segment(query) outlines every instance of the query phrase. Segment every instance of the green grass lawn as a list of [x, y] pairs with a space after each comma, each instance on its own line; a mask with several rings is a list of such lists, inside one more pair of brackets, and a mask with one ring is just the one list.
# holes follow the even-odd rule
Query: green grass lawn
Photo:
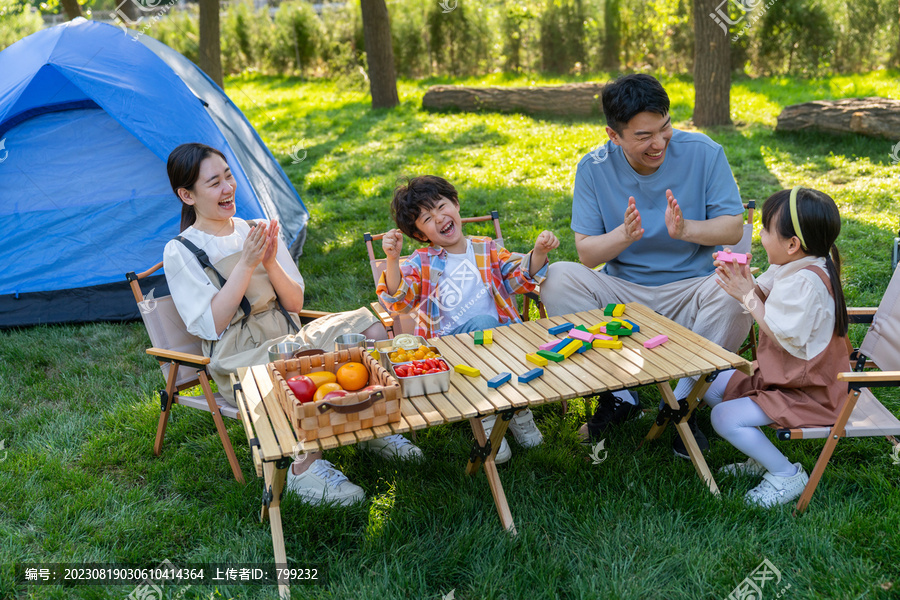
[[[574, 433], [584, 420], [583, 402], [575, 400], [564, 417], [555, 405], [534, 411], [547, 443], [528, 452], [513, 444], [513, 459], [500, 472], [520, 535], [513, 539], [501, 530], [485, 478], [464, 476], [471, 435], [464, 424], [421, 431], [417, 438], [428, 459], [418, 466], [387, 462], [347, 446], [326, 455], [369, 494], [367, 502], [348, 509], [310, 508], [287, 496], [283, 505], [287, 553], [294, 566], [320, 565], [328, 571], [326, 587], [293, 587], [294, 598], [440, 598], [454, 589], [456, 599], [579, 598], [724, 598], [766, 558], [781, 571], [781, 583], [768, 583], [763, 598], [891, 598], [900, 586], [900, 472], [884, 439], [842, 441], [806, 514], [794, 518], [788, 508], [766, 511], [744, 507], [742, 497], [755, 479], [719, 477], [722, 498], [711, 497], [689, 463], [672, 458], [668, 438], [637, 448], [650, 423], [646, 418], [608, 433], [609, 460], [594, 466]], [[237, 421], [228, 424], [248, 485], [234, 482], [209, 415], [176, 407], [161, 458], [150, 452], [159, 412], [157, 390], [164, 384], [156, 364], [142, 352], [149, 342], [140, 324], [43, 327], [0, 332], [0, 542], [0, 598], [126, 598], [133, 587], [27, 587], [13, 582], [9, 565], [16, 562], [247, 563], [272, 561], [270, 527], [257, 521], [261, 487], [255, 479], [243, 430]], [[420, 99], [429, 85], [449, 80], [400, 83], [401, 106], [391, 111], [373, 111], [365, 94], [335, 83], [268, 77], [235, 77], [226, 87], [283, 165], [312, 214], [301, 270], [307, 280], [307, 307], [333, 311], [355, 308], [375, 298], [361, 234], [389, 229], [388, 201], [399, 177], [429, 173], [445, 177], [458, 187], [464, 217], [499, 209], [508, 247], [527, 251], [540, 229], [552, 228], [563, 242], [551, 260], [577, 260], [569, 222], [576, 161], [606, 138], [602, 122], [494, 114], [444, 114], [423, 112]], [[890, 277], [890, 246], [898, 225], [897, 166], [890, 163], [892, 141], [853, 136], [773, 133], [777, 114], [785, 105], [815, 99], [876, 95], [900, 98], [897, 71], [811, 80], [773, 79], [735, 81], [732, 90], [733, 128], [704, 131], [724, 146], [745, 200], [762, 200], [778, 189], [804, 184], [830, 193], [841, 207], [845, 289], [850, 306], [877, 305]], [[275, 587], [225, 586], [186, 589], [184, 598], [274, 598]], [[690, 80], [667, 79], [675, 126], [687, 128], [694, 96]], [[784, 446], [790, 458], [812, 468], [822, 443], [810, 440]], [[707, 460], [713, 469], [741, 458], [731, 446], [714, 436]], [[501, 75], [452, 82], [471, 84], [528, 85], [533, 79]], [[900, 395], [890, 390], [877, 394], [898, 414]], [[765, 255], [756, 239], [754, 264], [765, 269]], [[307, 158], [294, 165], [288, 153], [300, 146]], [[641, 392], [651, 405], [656, 394], [648, 388]], [[711, 432], [706, 410], [700, 426]]]

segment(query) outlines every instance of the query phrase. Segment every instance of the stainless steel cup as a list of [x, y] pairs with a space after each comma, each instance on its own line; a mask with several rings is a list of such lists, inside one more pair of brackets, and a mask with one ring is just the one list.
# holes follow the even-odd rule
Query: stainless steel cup
[[344, 334], [340, 335], [335, 338], [335, 351], [347, 350], [358, 347], [365, 349], [367, 340], [364, 334], [352, 333], [350, 334]]
[[273, 362], [277, 360], [287, 360], [293, 358], [295, 353], [309, 347], [306, 345], [294, 342], [284, 342], [271, 345], [268, 349], [269, 362]]

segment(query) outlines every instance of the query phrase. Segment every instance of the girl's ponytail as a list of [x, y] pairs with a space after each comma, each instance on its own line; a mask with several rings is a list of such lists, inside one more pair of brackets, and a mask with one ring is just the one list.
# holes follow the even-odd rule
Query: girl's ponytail
[[845, 337], [848, 332], [849, 320], [846, 307], [845, 298], [842, 289], [840, 275], [841, 265], [841, 261], [838, 249], [836, 245], [832, 244], [831, 248], [830, 255], [826, 255], [826, 265], [828, 269], [830, 281], [834, 295], [835, 309], [835, 334], [840, 337]]

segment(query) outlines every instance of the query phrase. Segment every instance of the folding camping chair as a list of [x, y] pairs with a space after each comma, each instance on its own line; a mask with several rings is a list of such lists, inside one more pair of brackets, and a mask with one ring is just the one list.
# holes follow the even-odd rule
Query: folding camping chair
[[[848, 397], [833, 426], [811, 427], [777, 430], [777, 438], [781, 440], [814, 439], [828, 438], [796, 506], [796, 511], [801, 512], [807, 507], [840, 438], [845, 437], [873, 437], [884, 436], [895, 445], [899, 443], [893, 436], [900, 435], [900, 421], [871, 393], [870, 387], [900, 387], [900, 269], [896, 269], [878, 308], [847, 309], [852, 323], [872, 323], [859, 349], [855, 349], [850, 355], [854, 371], [838, 374], [837, 379], [848, 383]], [[866, 367], [874, 367], [881, 370], [876, 372], [861, 372]]]
[[[413, 333], [415, 326], [414, 317], [409, 313], [404, 314], [392, 313], [387, 310], [377, 301], [372, 303], [371, 307], [382, 323], [391, 338], [401, 333]], [[374, 283], [377, 284], [386, 266], [386, 259], [376, 259], [373, 242], [383, 239], [384, 233], [374, 234], [366, 232], [363, 237], [366, 245]], [[461, 218], [463, 224], [468, 223], [492, 221], [495, 234], [494, 241], [498, 247], [503, 247], [504, 243], [500, 225], [499, 211], [493, 210], [489, 215]], [[541, 318], [546, 318], [546, 313], [544, 307], [539, 298], [539, 291], [537, 291], [523, 295], [523, 309], [520, 314], [523, 321], [529, 320], [531, 302], [535, 302]], [[403, 256], [401, 262], [408, 257]]]
[[[179, 404], [211, 413], [234, 476], [238, 482], [244, 483], [243, 475], [221, 416], [239, 419], [237, 409], [226, 402], [220, 393], [212, 393], [207, 368], [210, 359], [202, 354], [202, 341], [188, 332], [170, 296], [154, 297], [152, 289], [145, 300], [139, 282], [163, 267], [161, 262], [141, 274], [129, 271], [126, 275], [153, 347], [146, 349], [147, 353], [157, 358], [166, 381], [166, 387], [159, 392], [161, 412], [153, 450], [155, 455], [160, 455], [172, 404]], [[328, 313], [316, 311], [301, 311], [301, 320], [308, 321]], [[203, 396], [187, 396], [180, 392], [200, 385]]]

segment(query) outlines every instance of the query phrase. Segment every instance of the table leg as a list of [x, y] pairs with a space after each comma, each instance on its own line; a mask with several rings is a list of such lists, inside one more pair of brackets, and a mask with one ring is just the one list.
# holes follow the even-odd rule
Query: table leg
[[[505, 434], [514, 411], [506, 411], [508, 415], [501, 413], [496, 420], [491, 433], [491, 453], [483, 459], [484, 469], [501, 522], [502, 526], [513, 535], [518, 535], [499, 476], [494, 459]], [[480, 417], [470, 418], [470, 423], [475, 439], [472, 455], [466, 469], [468, 475], [475, 474], [482, 463], [482, 459], [474, 451], [485, 446], [487, 439]]]
[[[284, 488], [288, 469], [292, 462], [289, 458], [275, 462], [267, 462], [263, 463], [264, 471], [264, 499], [261, 514], [261, 520], [268, 516], [270, 524], [276, 568], [286, 568], [287, 564], [280, 510], [280, 501]], [[289, 600], [290, 596], [289, 585], [278, 582], [279, 595], [281, 600]]]
[[[719, 490], [712, 474], [697, 444], [688, 424], [688, 420], [693, 410], [699, 402], [699, 398], [706, 391], [710, 384], [705, 377], [701, 377], [693, 387], [687, 399], [689, 409], [686, 415], [675, 425], [677, 433], [681, 436], [695, 469], [708, 486], [713, 495], [719, 495]], [[669, 406], [678, 409], [678, 404], [673, 392], [668, 383], [661, 383], [657, 385], [664, 399]]]

